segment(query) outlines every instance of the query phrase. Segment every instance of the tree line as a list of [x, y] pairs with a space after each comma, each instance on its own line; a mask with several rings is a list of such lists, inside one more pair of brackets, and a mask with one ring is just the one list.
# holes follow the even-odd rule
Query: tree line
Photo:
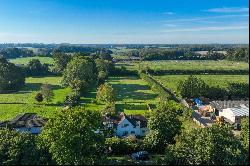
[[223, 88], [219, 86], [210, 86], [206, 84], [204, 80], [193, 75], [190, 75], [187, 79], [178, 83], [177, 89], [180, 93], [182, 97], [187, 98], [205, 97], [211, 99], [225, 99], [229, 100], [238, 99], [248, 99], [249, 97], [249, 84], [247, 83], [229, 83], [227, 87]]
[[227, 49], [227, 53], [225, 54], [218, 52], [214, 50], [209, 50], [208, 53], [203, 55], [199, 53], [195, 52], [196, 50], [189, 48], [146, 48], [128, 51], [129, 52], [123, 52], [122, 55], [125, 55], [131, 57], [131, 56], [140, 57], [141, 60], [220, 60], [224, 59], [236, 61], [244, 61], [248, 62], [249, 56], [249, 48], [247, 47], [241, 47], [237, 48], [233, 48]]

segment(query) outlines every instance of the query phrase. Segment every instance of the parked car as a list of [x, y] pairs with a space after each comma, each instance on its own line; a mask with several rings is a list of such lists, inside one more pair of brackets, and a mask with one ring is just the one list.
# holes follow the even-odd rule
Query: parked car
[[131, 154], [131, 158], [134, 160], [149, 160], [149, 153], [146, 151], [138, 151], [140, 152], [133, 153]]

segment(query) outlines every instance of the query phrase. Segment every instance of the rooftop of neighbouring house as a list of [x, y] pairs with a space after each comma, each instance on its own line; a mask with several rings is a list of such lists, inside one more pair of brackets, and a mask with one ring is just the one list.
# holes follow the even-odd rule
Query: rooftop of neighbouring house
[[231, 110], [235, 115], [236, 116], [249, 116], [249, 108], [230, 108]]
[[218, 100], [216, 101], [212, 101], [210, 104], [210, 105], [219, 110], [225, 109], [228, 108], [249, 108], [249, 100]]
[[0, 127], [5, 127], [7, 126], [13, 128], [21, 128], [26, 127], [24, 128], [39, 127], [43, 127], [48, 120], [49, 119], [45, 118], [39, 116], [38, 117], [36, 113], [24, 113], [16, 116], [13, 120], [9, 121], [5, 121], [1, 123], [0, 122]]

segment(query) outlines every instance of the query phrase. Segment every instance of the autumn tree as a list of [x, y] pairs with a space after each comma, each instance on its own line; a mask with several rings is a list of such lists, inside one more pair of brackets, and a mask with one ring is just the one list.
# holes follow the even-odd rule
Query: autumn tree
[[100, 85], [97, 92], [97, 97], [96, 95], [97, 100], [102, 102], [111, 103], [115, 101], [115, 91], [112, 86], [111, 84], [107, 83]]

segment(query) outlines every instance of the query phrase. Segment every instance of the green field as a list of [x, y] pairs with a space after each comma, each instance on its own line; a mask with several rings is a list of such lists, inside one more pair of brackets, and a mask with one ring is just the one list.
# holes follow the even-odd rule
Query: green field
[[157, 97], [158, 95], [154, 93], [146, 83], [142, 80], [137, 77], [129, 76], [125, 77], [113, 77], [109, 78], [108, 82], [111, 83], [116, 92], [116, 96], [117, 100], [116, 104], [118, 111], [123, 111], [127, 114], [146, 114], [148, 110], [147, 105], [148, 104], [154, 104], [156, 103], [158, 99]]
[[[5, 120], [9, 120], [15, 117], [18, 113], [32, 112], [37, 113], [42, 116], [47, 117], [53, 117], [56, 111], [63, 109], [63, 104], [67, 94], [71, 92], [70, 88], [63, 88], [60, 84], [62, 77], [30, 77], [26, 79], [26, 84], [24, 88], [20, 91], [15, 93], [7, 94], [0, 94], [0, 121]], [[40, 89], [41, 85], [47, 83], [51, 85], [54, 93], [53, 101], [47, 104], [43, 103], [39, 103], [35, 100], [35, 96]], [[99, 105], [92, 103], [96, 93], [94, 89], [85, 95], [87, 96], [81, 98], [81, 103], [86, 109], [99, 110], [103, 107], [103, 105]]]
[[120, 66], [124, 66], [128, 68], [130, 70], [136, 70], [139, 68], [139, 64], [142, 67], [146, 67], [146, 66], [153, 70], [202, 70], [241, 70], [249, 70], [249, 64], [244, 62], [235, 62], [223, 60], [219, 61], [205, 60], [200, 61], [196, 60], [195, 61], [187, 60], [177, 60], [179, 61], [173, 60], [163, 60], [159, 61], [146, 61], [138, 62], [140, 61], [128, 62], [120, 62], [115, 65]]
[[10, 59], [10, 62], [17, 64], [20, 64], [27, 65], [30, 60], [35, 59], [39, 59], [42, 64], [46, 63], [51, 65], [55, 63], [54, 62], [53, 58], [49, 57], [23, 57], [25, 58], [20, 58]]
[[[0, 94], [0, 120], [12, 119], [13, 118], [19, 113], [30, 112], [34, 112], [46, 117], [52, 117], [55, 112], [61, 108], [64, 100], [66, 96], [70, 91], [70, 89], [68, 88], [64, 88], [60, 86], [61, 77], [28, 77], [30, 78], [26, 78], [26, 84], [24, 88], [20, 91], [15, 93], [7, 94]], [[41, 85], [45, 83], [47, 83], [51, 85], [54, 93], [54, 98], [52, 102], [47, 105], [43, 103], [39, 104], [35, 99], [35, 96], [40, 89]]]
[[[249, 83], [249, 79], [248, 75], [196, 75], [197, 77], [202, 79], [210, 86], [216, 86], [225, 87], [231, 82], [245, 83]], [[155, 78], [164, 84], [164, 86], [165, 86], [177, 92], [178, 95], [177, 88], [177, 86], [180, 81], [187, 79], [189, 75], [165, 75], [163, 76], [154, 76], [154, 78]]]

